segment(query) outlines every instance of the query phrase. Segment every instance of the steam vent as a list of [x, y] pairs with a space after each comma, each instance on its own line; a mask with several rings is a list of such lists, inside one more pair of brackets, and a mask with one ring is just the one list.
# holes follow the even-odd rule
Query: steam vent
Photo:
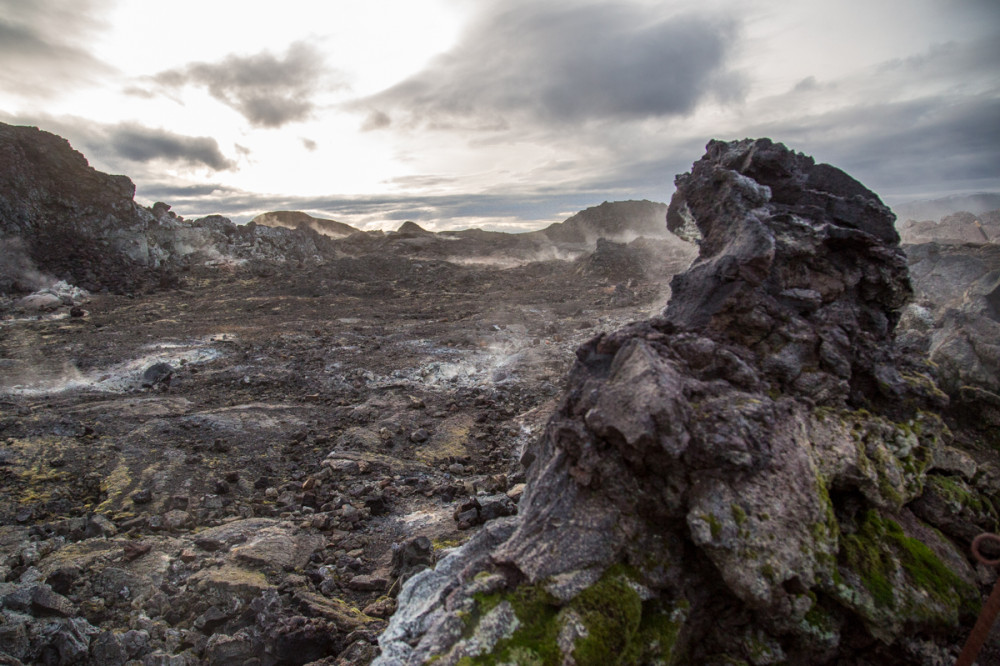
[[580, 348], [559, 407], [539, 440], [523, 454], [528, 477], [518, 516], [494, 520], [461, 549], [409, 580], [399, 597], [399, 608], [381, 638], [380, 664], [855, 664], [950, 663], [979, 610], [981, 592], [967, 553], [969, 534], [959, 535], [945, 512], [929, 510], [928, 494], [946, 482], [976, 496], [971, 479], [950, 475], [965, 454], [948, 446], [952, 437], [938, 414], [947, 403], [922, 364], [896, 348], [894, 328], [913, 292], [891, 212], [875, 194], [843, 172], [765, 139], [712, 143], [690, 172], [680, 176], [666, 219], [671, 230], [700, 238], [700, 254], [690, 269], [672, 280], [672, 299], [662, 315], [597, 337]]

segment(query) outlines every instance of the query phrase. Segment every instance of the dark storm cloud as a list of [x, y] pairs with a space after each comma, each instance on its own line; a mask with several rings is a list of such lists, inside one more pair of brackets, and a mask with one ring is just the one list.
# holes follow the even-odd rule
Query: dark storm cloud
[[843, 169], [885, 198], [896, 199], [917, 196], [922, 193], [986, 188], [995, 189], [1000, 177], [1000, 99], [975, 97], [954, 99], [932, 96], [904, 102], [860, 105], [828, 113], [801, 118], [796, 122], [761, 125], [746, 130], [753, 136], [767, 136]]
[[356, 107], [369, 113], [365, 129], [387, 126], [391, 117], [401, 112], [407, 121], [438, 127], [504, 129], [514, 117], [524, 115], [550, 123], [587, 121], [597, 119], [639, 119], [689, 113], [706, 95], [740, 96], [740, 80], [724, 70], [734, 30], [731, 22], [699, 16], [657, 17], [650, 8], [621, 4], [566, 4], [500, 3], [498, 10], [484, 14], [453, 50], [435, 59], [424, 71], [374, 96], [356, 102]]
[[108, 145], [113, 152], [129, 160], [141, 162], [161, 161], [186, 164], [190, 166], [204, 166], [217, 171], [234, 168], [234, 163], [223, 155], [215, 139], [208, 137], [195, 137], [176, 134], [165, 130], [145, 127], [135, 124], [127, 123], [108, 128], [107, 135]]
[[96, 18], [110, 3], [96, 0], [73, 2], [61, 2], [57, 0], [0, 0], [0, 84], [6, 92], [19, 94], [26, 97], [50, 97], [67, 88], [89, 82], [94, 78], [112, 72], [113, 68], [91, 55], [87, 48], [88, 40], [103, 26]]
[[325, 69], [322, 54], [314, 47], [303, 42], [294, 42], [281, 57], [266, 51], [247, 56], [231, 55], [219, 62], [212, 63], [202, 62], [192, 63], [182, 68], [164, 71], [154, 77], [155, 82], [170, 89], [187, 85], [204, 86], [212, 96], [239, 112], [254, 126], [272, 128], [307, 119], [316, 107], [312, 96], [324, 85], [341, 85], [328, 80], [332, 74]]

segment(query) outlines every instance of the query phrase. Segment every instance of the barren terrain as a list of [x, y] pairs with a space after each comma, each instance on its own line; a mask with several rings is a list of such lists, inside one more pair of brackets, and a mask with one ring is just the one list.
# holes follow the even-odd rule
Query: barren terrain
[[[146, 630], [150, 649], [181, 650], [218, 662], [206, 643], [214, 632], [231, 636], [253, 621], [241, 616], [245, 605], [270, 586], [283, 594], [282, 615], [324, 619], [328, 638], [304, 641], [306, 653], [277, 655], [280, 662], [299, 663], [371, 645], [398, 585], [392, 546], [412, 537], [427, 537], [435, 553], [459, 543], [485, 519], [513, 511], [523, 474], [517, 460], [522, 444], [539, 433], [578, 345], [591, 336], [661, 309], [668, 291], [662, 278], [617, 281], [592, 262], [549, 261], [505, 268], [373, 255], [312, 267], [196, 268], [182, 275], [177, 288], [142, 294], [93, 296], [76, 318], [64, 307], [46, 314], [10, 312], [0, 324], [3, 416], [0, 420], [0, 536], [6, 556], [4, 578], [22, 580], [29, 568], [77, 605], [80, 616], [105, 631]], [[198, 536], [228, 526], [233, 534], [215, 541]], [[342, 618], [322, 604], [345, 604]], [[234, 585], [237, 571], [254, 581]], [[247, 641], [247, 655], [263, 646]], [[267, 651], [283, 650], [264, 639]], [[263, 529], [275, 538], [257, 539]]]

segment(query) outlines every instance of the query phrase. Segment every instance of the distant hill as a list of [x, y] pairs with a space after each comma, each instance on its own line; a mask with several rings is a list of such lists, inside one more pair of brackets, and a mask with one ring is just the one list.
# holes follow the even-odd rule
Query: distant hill
[[397, 234], [410, 235], [423, 235], [434, 234], [412, 221], [405, 221], [396, 231]]
[[559, 223], [555, 223], [536, 233], [544, 235], [550, 240], [556, 242], [594, 244], [599, 237], [619, 242], [629, 242], [640, 236], [652, 237], [667, 236], [666, 218], [667, 204], [645, 200], [631, 201], [606, 202], [584, 210]]
[[965, 211], [978, 215], [1000, 208], [1000, 193], [978, 193], [978, 194], [954, 196], [930, 200], [906, 202], [892, 207], [900, 222], [908, 220], [938, 220], [954, 213]]
[[1000, 243], [1000, 209], [976, 214], [966, 211], [950, 214], [937, 221], [931, 220], [911, 220], [897, 221], [897, 228], [904, 244], [915, 244], [932, 242], [948, 244], [983, 243]]
[[256, 224], [274, 227], [282, 227], [292, 229], [301, 229], [310, 228], [321, 234], [334, 238], [342, 238], [359, 232], [359, 230], [347, 224], [333, 220], [321, 218], [316, 218], [301, 211], [274, 211], [261, 214], [253, 218], [251, 222]]

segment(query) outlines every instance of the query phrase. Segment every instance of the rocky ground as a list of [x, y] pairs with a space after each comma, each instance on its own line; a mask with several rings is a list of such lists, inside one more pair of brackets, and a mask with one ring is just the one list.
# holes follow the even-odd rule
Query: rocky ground
[[[178, 287], [149, 293], [93, 296], [71, 315], [68, 303], [46, 312], [10, 307], [0, 325], [0, 525], [0, 597], [3, 601], [0, 650], [27, 663], [77, 663], [88, 653], [96, 663], [299, 663], [340, 655], [340, 663], [364, 663], [375, 655], [375, 638], [393, 610], [401, 576], [463, 541], [487, 519], [515, 512], [523, 474], [516, 459], [524, 443], [535, 436], [582, 341], [662, 307], [667, 291], [661, 280], [610, 278], [619, 245], [581, 261], [553, 261], [503, 268], [373, 254], [308, 268], [269, 265], [193, 269], [181, 274]], [[683, 253], [673, 258], [673, 271], [684, 267]]]

